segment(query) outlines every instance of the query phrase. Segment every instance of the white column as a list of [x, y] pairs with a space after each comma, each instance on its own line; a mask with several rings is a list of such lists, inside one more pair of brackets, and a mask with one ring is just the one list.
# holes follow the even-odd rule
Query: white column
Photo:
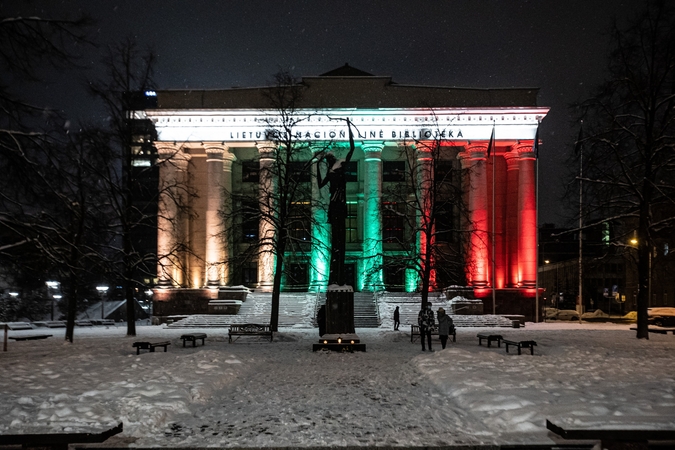
[[364, 214], [364, 233], [363, 254], [364, 262], [361, 276], [363, 280], [363, 291], [378, 291], [384, 288], [383, 278], [382, 223], [381, 205], [382, 201], [382, 167], [381, 154], [384, 144], [380, 142], [365, 142], [361, 145], [365, 155], [364, 196], [365, 207]]
[[259, 228], [259, 238], [261, 243], [258, 261], [258, 284], [257, 289], [263, 292], [271, 292], [273, 288], [275, 260], [274, 249], [273, 243], [275, 238], [275, 229], [273, 221], [273, 216], [275, 208], [275, 185], [273, 173], [275, 160], [274, 155], [276, 148], [272, 142], [265, 142], [257, 144], [260, 156], [260, 173], [259, 200], [261, 212], [261, 216]]
[[159, 157], [159, 187], [158, 210], [158, 238], [157, 245], [158, 267], [157, 272], [159, 286], [181, 286], [184, 282], [184, 265], [181, 260], [183, 255], [178, 252], [179, 245], [185, 238], [186, 229], [180, 213], [180, 207], [184, 197], [180, 194], [184, 187], [190, 155], [183, 153], [177, 145], [165, 142], [155, 142]]

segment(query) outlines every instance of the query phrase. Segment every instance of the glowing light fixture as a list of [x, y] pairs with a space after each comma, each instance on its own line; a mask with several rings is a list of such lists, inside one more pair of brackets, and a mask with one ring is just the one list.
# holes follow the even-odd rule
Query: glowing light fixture
[[9, 295], [12, 297], [18, 297], [19, 293], [17, 292], [9, 292]]
[[323, 344], [327, 344], [327, 340], [325, 340], [324, 339]]
[[342, 343], [342, 339], [340, 338], [338, 338], [337, 342], [338, 340], [338, 344], [341, 344]]

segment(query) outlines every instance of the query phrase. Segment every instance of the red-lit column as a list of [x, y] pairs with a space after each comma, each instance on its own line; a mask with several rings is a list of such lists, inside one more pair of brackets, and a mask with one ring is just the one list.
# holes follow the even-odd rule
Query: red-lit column
[[519, 193], [518, 197], [519, 219], [519, 251], [520, 283], [521, 287], [529, 287], [534, 288], [536, 284], [536, 256], [537, 228], [535, 172], [535, 156], [532, 152], [532, 144], [515, 146], [514, 150], [520, 155], [519, 162]]
[[518, 229], [519, 218], [518, 214], [519, 182], [519, 155], [515, 152], [508, 152], [504, 155], [506, 162], [506, 200], [505, 241], [505, 247], [507, 272], [506, 277], [506, 287], [510, 288], [514, 288], [518, 287], [519, 279], [519, 271], [518, 244], [519, 240]]
[[430, 224], [432, 216], [432, 199], [431, 192], [434, 180], [432, 149], [436, 142], [424, 142], [420, 141], [417, 145], [418, 177], [417, 181], [419, 205], [418, 218], [420, 228], [419, 239], [419, 249], [421, 261], [421, 267], [425, 269], [427, 260], [430, 266], [429, 283], [429, 290], [437, 290], [436, 277], [436, 269], [434, 264], [435, 238], [435, 227]]
[[487, 287], [489, 278], [489, 259], [488, 212], [486, 166], [486, 156], [487, 144], [468, 145], [466, 151], [459, 154], [463, 166], [467, 171], [469, 179], [468, 188], [468, 208], [471, 233], [469, 245], [467, 252], [467, 277], [470, 285], [476, 287]]
[[[507, 184], [507, 173], [506, 164], [503, 154], [498, 155], [496, 148], [494, 153], [490, 159], [489, 172], [487, 176], [490, 188], [490, 198], [491, 200], [489, 208], [490, 222], [490, 234], [492, 238], [490, 252], [490, 260], [494, 261], [494, 282], [497, 289], [503, 289], [506, 285], [506, 278], [507, 266], [506, 261], [505, 222], [506, 218]], [[490, 278], [490, 285], [493, 282], [493, 278]]]

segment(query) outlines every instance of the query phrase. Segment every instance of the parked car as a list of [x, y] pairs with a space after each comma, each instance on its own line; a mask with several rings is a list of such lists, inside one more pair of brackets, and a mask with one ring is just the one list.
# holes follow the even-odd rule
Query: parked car
[[555, 318], [558, 320], [579, 320], [579, 314], [577, 311], [573, 310], [559, 310], [556, 315]]
[[648, 324], [663, 327], [675, 327], [675, 308], [671, 307], [656, 307], [652, 308], [648, 308]]

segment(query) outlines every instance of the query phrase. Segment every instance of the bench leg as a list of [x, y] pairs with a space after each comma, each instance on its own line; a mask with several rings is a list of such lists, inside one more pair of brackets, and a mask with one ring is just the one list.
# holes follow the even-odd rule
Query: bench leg
[[518, 347], [518, 355], [521, 355], [521, 345], [516, 346]]
[[168, 347], [166, 344], [164, 347], [164, 352], [167, 352], [168, 351]]
[[196, 347], [196, 339], [194, 339], [192, 340], [193, 344], [193, 347]]
[[140, 353], [140, 347], [137, 347], [137, 355], [141, 354]]
[[183, 347], [187, 346], [186, 345], [186, 341], [187, 340], [183, 339]]
[[149, 349], [150, 352], [155, 352], [155, 347], [151, 346]]

